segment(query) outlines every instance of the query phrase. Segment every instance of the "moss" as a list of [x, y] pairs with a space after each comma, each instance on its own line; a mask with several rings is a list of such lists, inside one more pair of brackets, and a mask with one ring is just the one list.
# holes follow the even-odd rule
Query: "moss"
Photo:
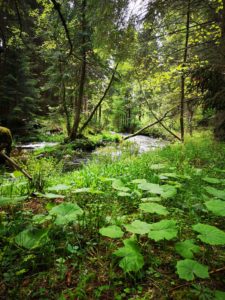
[[5, 149], [6, 149], [7, 156], [8, 155], [10, 155], [12, 142], [12, 135], [10, 129], [9, 129], [5, 127], [1, 127], [0, 125], [0, 150]]

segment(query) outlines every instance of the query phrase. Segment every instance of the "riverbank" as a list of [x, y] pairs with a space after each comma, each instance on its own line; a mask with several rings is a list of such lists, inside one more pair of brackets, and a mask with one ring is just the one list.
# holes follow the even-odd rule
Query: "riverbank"
[[[54, 159], [41, 158], [41, 159], [30, 158], [29, 169], [42, 191], [36, 192], [34, 186], [30, 185], [17, 173], [13, 179], [1, 179], [0, 197], [1, 209], [1, 233], [3, 238], [1, 242], [1, 297], [9, 299], [127, 299], [198, 299], [200, 295], [209, 295], [210, 299], [224, 299], [224, 259], [225, 229], [223, 219], [225, 194], [225, 145], [213, 141], [209, 135], [197, 136], [193, 139], [188, 139], [185, 144], [175, 144], [137, 156], [128, 146], [120, 156], [99, 155], [78, 171], [63, 173], [61, 165], [56, 163]], [[208, 240], [201, 237], [208, 227], [217, 232], [212, 236], [207, 232]], [[212, 200], [221, 207], [218, 212], [210, 205]]]
[[158, 148], [164, 147], [169, 142], [163, 140], [140, 135], [133, 137], [127, 141], [121, 141], [127, 134], [115, 133], [111, 133], [106, 133], [90, 136], [88, 138], [78, 139], [74, 142], [67, 143], [49, 142], [44, 142], [21, 144], [17, 144], [13, 153], [13, 155], [24, 161], [29, 155], [32, 152], [35, 157], [40, 158], [49, 158], [51, 157], [64, 164], [64, 171], [71, 171], [80, 167], [94, 157], [100, 155], [109, 156], [107, 155], [115, 156], [119, 156], [129, 147], [129, 151], [134, 153], [139, 154]]

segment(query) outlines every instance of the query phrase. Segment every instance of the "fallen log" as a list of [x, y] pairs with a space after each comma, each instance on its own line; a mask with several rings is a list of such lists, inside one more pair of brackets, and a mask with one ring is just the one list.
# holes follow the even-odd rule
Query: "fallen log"
[[31, 181], [32, 181], [32, 178], [30, 174], [29, 174], [23, 169], [11, 158], [3, 152], [1, 150], [0, 155], [3, 157], [16, 169], [20, 171], [22, 173]]

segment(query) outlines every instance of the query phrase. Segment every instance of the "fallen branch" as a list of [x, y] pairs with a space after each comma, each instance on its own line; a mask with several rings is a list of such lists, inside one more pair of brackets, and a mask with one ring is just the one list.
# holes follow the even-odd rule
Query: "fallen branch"
[[146, 126], [142, 128], [134, 133], [123, 138], [123, 140], [126, 140], [135, 136], [139, 134], [146, 129], [151, 127], [157, 124], [158, 123], [159, 123], [167, 117], [169, 117], [168, 114], [171, 111], [169, 111], [165, 113], [161, 118], [150, 124], [149, 124]]
[[97, 104], [94, 108], [90, 115], [79, 131], [79, 134], [83, 133], [82, 132], [86, 127], [92, 119], [94, 115], [98, 108], [101, 104], [105, 98], [108, 92], [109, 91], [115, 76], [116, 71], [118, 66], [118, 62], [112, 74], [111, 78], [105, 91], [103, 95]]
[[0, 155], [6, 159], [14, 168], [19, 170], [20, 171], [31, 181], [32, 181], [32, 178], [30, 174], [29, 174], [24, 170], [12, 159], [7, 155], [5, 153], [1, 152], [0, 151]]
[[[180, 141], [181, 141], [181, 138], [178, 136], [163, 124], [157, 116], [153, 111], [151, 108], [151, 107], [148, 101], [144, 91], [143, 91], [141, 83], [139, 79], [139, 77], [137, 78], [140, 88], [140, 90], [143, 95], [146, 102], [151, 113], [156, 120], [160, 122], [157, 122], [168, 132], [174, 137]], [[137, 75], [138, 77], [138, 74], [136, 70]]]

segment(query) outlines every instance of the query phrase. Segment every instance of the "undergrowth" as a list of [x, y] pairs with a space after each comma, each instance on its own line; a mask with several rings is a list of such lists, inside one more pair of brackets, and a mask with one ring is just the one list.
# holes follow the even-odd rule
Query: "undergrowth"
[[198, 135], [189, 139], [183, 144], [176, 144], [140, 155], [128, 144], [117, 149], [117, 155], [101, 152], [80, 170], [66, 173], [62, 171], [62, 166], [52, 158], [29, 159], [28, 170], [35, 178], [35, 182], [29, 184], [18, 171], [1, 177], [0, 198], [0, 261], [1, 265], [0, 284], [0, 298], [5, 299], [163, 299], [224, 299], [225, 271], [224, 265], [225, 259], [224, 251], [225, 239], [224, 212], [225, 190], [225, 144], [214, 142], [209, 135]]

